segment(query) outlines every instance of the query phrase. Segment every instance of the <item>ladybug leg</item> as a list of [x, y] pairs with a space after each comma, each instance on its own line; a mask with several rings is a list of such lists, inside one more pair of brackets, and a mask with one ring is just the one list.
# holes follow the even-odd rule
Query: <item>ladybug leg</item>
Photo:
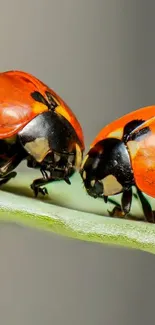
[[136, 190], [137, 188], [137, 193], [139, 198], [142, 205], [142, 209], [143, 209], [144, 216], [147, 222], [154, 223], [155, 223], [155, 217], [153, 212], [151, 206], [144, 195], [139, 189], [137, 186]]
[[11, 178], [15, 178], [17, 174], [16, 172], [10, 172], [9, 174], [5, 176], [0, 179], [0, 186], [7, 183]]
[[22, 158], [19, 154], [15, 155], [9, 158], [7, 162], [5, 162], [3, 166], [0, 169], [0, 186], [5, 184], [9, 181], [10, 181], [11, 178], [15, 178], [17, 174], [15, 171], [13, 171], [19, 164], [22, 160], [23, 156]]
[[112, 211], [108, 211], [109, 215], [113, 217], [124, 217], [130, 212], [132, 200], [132, 188], [128, 189], [130, 190], [124, 190], [121, 201], [121, 206], [119, 205], [115, 206]]
[[[31, 188], [33, 191], [36, 198], [40, 192], [43, 196], [44, 195], [48, 194], [48, 192], [46, 188], [47, 187], [40, 187], [42, 186], [48, 183], [49, 183], [49, 178], [47, 172], [43, 169], [41, 168], [40, 170], [42, 174], [43, 178], [41, 178], [34, 180], [30, 187], [31, 187]], [[52, 181], [51, 179], [50, 181]]]
[[124, 216], [126, 215], [130, 212], [132, 200], [132, 188], [128, 189], [130, 190], [124, 190], [121, 201], [122, 210], [124, 214]]
[[40, 193], [44, 195], [49, 193], [45, 187], [42, 187], [43, 185], [48, 184], [57, 180], [63, 180], [68, 184], [70, 185], [71, 183], [69, 179], [68, 175], [65, 174], [64, 170], [54, 169], [50, 174], [50, 176], [48, 176], [47, 172], [43, 169], [41, 168], [40, 170], [43, 176], [43, 178], [41, 178], [34, 180], [30, 187], [34, 191], [34, 195], [37, 197], [39, 192]]
[[41, 178], [34, 180], [30, 187], [31, 187], [31, 188], [33, 191], [36, 198], [40, 192], [43, 196], [44, 195], [48, 194], [48, 192], [46, 188], [47, 187], [40, 187], [42, 186], [48, 183], [49, 183], [49, 182], [48, 178], [46, 181], [44, 178]]

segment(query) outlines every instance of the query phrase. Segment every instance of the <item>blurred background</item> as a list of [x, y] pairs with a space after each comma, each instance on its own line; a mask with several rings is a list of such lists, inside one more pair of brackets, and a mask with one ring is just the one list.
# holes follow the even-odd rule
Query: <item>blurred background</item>
[[[155, 2], [151, 0], [42, 0], [16, 0], [10, 1], [6, 0], [1, 2], [0, 23], [0, 70], [19, 69], [32, 73], [49, 85], [66, 101], [76, 114], [84, 130], [87, 147], [96, 134], [105, 124], [127, 112], [145, 105], [155, 104], [155, 27], [154, 22]], [[154, 299], [155, 275], [155, 257], [151, 254], [119, 248], [108, 247], [103, 245], [87, 243], [65, 238], [44, 232], [11, 225], [0, 224], [0, 325], [40, 325], [45, 324], [62, 325], [138, 325], [155, 324]]]

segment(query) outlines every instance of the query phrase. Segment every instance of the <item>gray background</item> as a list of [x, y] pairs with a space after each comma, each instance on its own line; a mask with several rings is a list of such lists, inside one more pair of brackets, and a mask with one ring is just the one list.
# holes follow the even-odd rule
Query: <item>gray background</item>
[[[83, 127], [87, 144], [89, 144], [101, 127], [115, 118], [138, 107], [155, 103], [155, 26], [154, 22], [155, 2], [143, 0], [33, 0], [23, 1], [19, 0], [7, 1], [1, 2], [0, 21], [0, 70], [17, 69], [25, 70], [34, 74], [52, 87], [67, 101], [78, 117]], [[44, 324], [87, 325], [104, 325], [155, 324], [154, 300], [155, 282], [155, 258], [150, 254], [77, 241], [42, 232], [32, 230], [12, 225], [1, 225], [0, 230], [0, 325], [40, 325]]]

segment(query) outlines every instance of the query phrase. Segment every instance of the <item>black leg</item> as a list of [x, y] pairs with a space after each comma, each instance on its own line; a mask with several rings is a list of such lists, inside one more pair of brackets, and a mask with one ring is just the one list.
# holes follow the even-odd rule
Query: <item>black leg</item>
[[0, 181], [0, 186], [7, 183], [11, 178], [15, 178], [17, 174], [16, 172], [10, 172], [10, 173], [2, 178], [0, 177], [1, 178]]
[[0, 186], [6, 184], [11, 178], [15, 178], [17, 174], [15, 171], [13, 171], [19, 164], [23, 159], [20, 155], [16, 154], [9, 158], [0, 169]]
[[48, 194], [46, 187], [41, 187], [43, 186], [50, 183], [55, 181], [58, 180], [63, 180], [68, 184], [70, 185], [71, 183], [68, 177], [69, 176], [65, 174], [63, 170], [56, 170], [56, 169], [51, 172], [49, 177], [47, 173], [45, 170], [41, 169], [40, 170], [43, 176], [43, 178], [41, 178], [34, 180], [30, 187], [34, 191], [34, 195], [37, 197], [40, 192], [43, 195]]
[[130, 190], [125, 190], [122, 195], [121, 204], [122, 205], [116, 204], [118, 205], [114, 207], [112, 211], [110, 211], [108, 210], [109, 215], [113, 217], [124, 217], [130, 212], [132, 200], [132, 188], [128, 189]]
[[144, 215], [146, 221], [151, 223], [155, 223], [155, 217], [153, 212], [151, 206], [142, 192], [137, 188], [135, 189], [137, 189], [137, 193], [139, 198], [142, 205], [142, 207]]
[[126, 215], [130, 212], [132, 200], [132, 188], [128, 189], [130, 190], [125, 190], [123, 193], [121, 201], [122, 210], [124, 214], [125, 215]]
[[108, 196], [103, 196], [104, 202], [107, 203], [108, 201]]
[[40, 187], [42, 186], [51, 182], [52, 182], [52, 180], [41, 178], [34, 180], [32, 184], [31, 183], [31, 188], [34, 192], [35, 197], [37, 197], [40, 192], [43, 196], [44, 195], [48, 194], [48, 192], [46, 188], [47, 187]]

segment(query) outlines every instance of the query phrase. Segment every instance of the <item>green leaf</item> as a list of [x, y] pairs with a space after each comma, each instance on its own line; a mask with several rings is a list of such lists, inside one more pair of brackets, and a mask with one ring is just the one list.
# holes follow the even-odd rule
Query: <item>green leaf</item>
[[[105, 204], [103, 200], [93, 199], [87, 195], [82, 183], [80, 176], [76, 174], [72, 177], [70, 186], [64, 182], [55, 182], [47, 186], [49, 194], [45, 197], [40, 196], [34, 199], [30, 185], [35, 178], [40, 177], [40, 173], [33, 170], [26, 172], [21, 172], [19, 169], [17, 177], [1, 188], [0, 203], [0, 221], [19, 223], [18, 224], [42, 229], [73, 238], [87, 241], [98, 242], [111, 245], [116, 245], [133, 248], [155, 253], [155, 225], [139, 221], [135, 221], [109, 217], [106, 217], [108, 208], [110, 210], [115, 206], [111, 203]], [[131, 216], [141, 217], [142, 213], [141, 206], [138, 200], [134, 196], [132, 205]], [[155, 206], [154, 200], [148, 198], [152, 206]], [[119, 194], [116, 198], [117, 204], [120, 200]]]

